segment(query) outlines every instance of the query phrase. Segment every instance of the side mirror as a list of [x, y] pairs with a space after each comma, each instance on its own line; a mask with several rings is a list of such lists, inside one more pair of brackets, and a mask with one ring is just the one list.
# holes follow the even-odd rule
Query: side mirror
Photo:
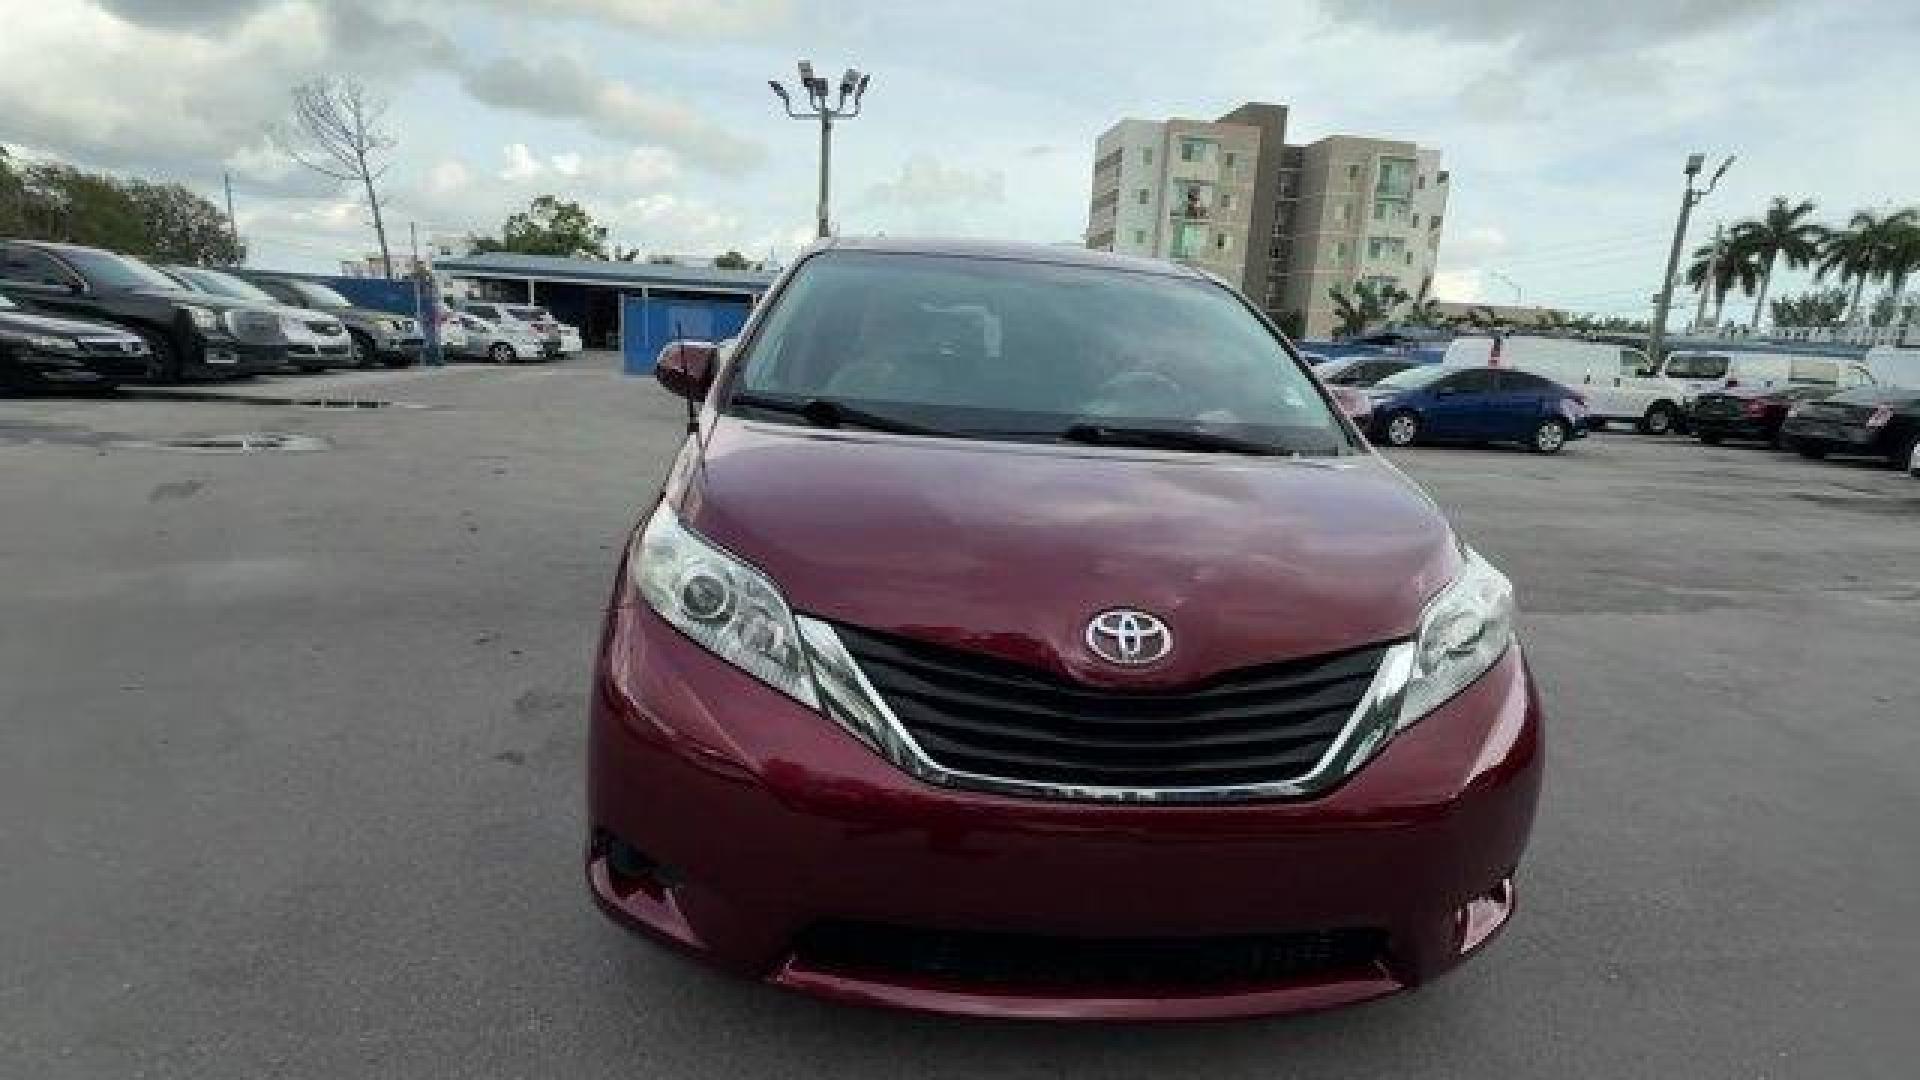
[[693, 401], [703, 400], [712, 382], [715, 372], [718, 349], [713, 343], [701, 341], [677, 341], [664, 346], [658, 356], [654, 372], [657, 381], [670, 392]]

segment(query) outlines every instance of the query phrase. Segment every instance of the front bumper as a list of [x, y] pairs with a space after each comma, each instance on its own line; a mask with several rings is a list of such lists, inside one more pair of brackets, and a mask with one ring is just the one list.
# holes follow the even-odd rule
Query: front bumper
[[1717, 414], [1704, 414], [1696, 412], [1692, 417], [1691, 430], [1694, 435], [1714, 438], [1770, 441], [1776, 433], [1776, 426], [1763, 417], [1749, 416], [1744, 413], [1729, 417]]
[[1783, 438], [1798, 444], [1818, 446], [1838, 453], [1881, 456], [1889, 452], [1891, 445], [1887, 427], [1869, 428], [1863, 425], [1823, 420], [1789, 420], [1782, 428]]
[[423, 336], [388, 336], [375, 339], [374, 350], [376, 357], [383, 361], [403, 361], [410, 364], [418, 361], [424, 353], [425, 341]]
[[[610, 611], [592, 695], [588, 787], [591, 836], [585, 866], [593, 896], [607, 914], [740, 974], [844, 1000], [969, 1015], [1162, 1018], [1249, 1015], [1338, 1006], [1389, 994], [1437, 977], [1486, 941], [1512, 913], [1512, 876], [1527, 841], [1542, 773], [1541, 708], [1517, 648], [1462, 694], [1403, 734], [1343, 785], [1314, 800], [1198, 806], [1142, 806], [1013, 798], [932, 786], [899, 771], [836, 725], [712, 657], [644, 608]], [[1199, 938], [1362, 929], [1381, 933], [1384, 945], [1370, 962], [1269, 981], [1202, 985], [997, 983], [817, 964], [796, 946], [813, 927], [849, 923], [1080, 939]], [[637, 876], [608, 855], [616, 841], [655, 869]]]
[[289, 363], [285, 345], [249, 342], [229, 337], [204, 337], [199, 340], [192, 356], [183, 361], [183, 374], [190, 376], [232, 377], [274, 372]]
[[7, 383], [48, 386], [88, 386], [111, 385], [142, 379], [148, 375], [151, 356], [142, 346], [139, 352], [114, 352], [52, 353], [31, 349], [19, 350], [8, 359], [0, 360], [0, 384]]

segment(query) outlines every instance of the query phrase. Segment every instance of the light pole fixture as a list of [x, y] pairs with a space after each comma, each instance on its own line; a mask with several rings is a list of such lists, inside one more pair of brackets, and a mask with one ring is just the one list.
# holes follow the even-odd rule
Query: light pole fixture
[[850, 119], [859, 115], [862, 99], [872, 76], [850, 68], [845, 71], [837, 85], [837, 100], [830, 100], [830, 86], [825, 78], [816, 75], [810, 62], [803, 59], [797, 63], [798, 87], [806, 102], [806, 107], [796, 109], [793, 98], [779, 80], [769, 80], [769, 84], [790, 118], [808, 120], [817, 119], [820, 125], [819, 190], [817, 213], [817, 235], [822, 238], [829, 235], [829, 185], [832, 123], [837, 119]]
[[1704, 189], [1695, 189], [1694, 182], [1704, 168], [1706, 156], [1700, 152], [1688, 155], [1684, 170], [1686, 184], [1661, 287], [1654, 297], [1654, 314], [1650, 327], [1648, 346], [1648, 361], [1657, 370], [1664, 370], [1665, 325], [1672, 301], [1674, 283], [1692, 209], [1708, 194], [1714, 190], [1735, 159], [1731, 154], [1721, 163]]

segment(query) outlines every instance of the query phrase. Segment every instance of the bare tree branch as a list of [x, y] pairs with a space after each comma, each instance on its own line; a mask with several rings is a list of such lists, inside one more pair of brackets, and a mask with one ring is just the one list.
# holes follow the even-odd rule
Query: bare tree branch
[[305, 168], [340, 182], [358, 184], [364, 191], [371, 214], [386, 277], [392, 278], [392, 262], [375, 182], [391, 166], [382, 157], [398, 143], [381, 127], [389, 103], [368, 91], [358, 80], [328, 76], [302, 83], [292, 90], [292, 114], [290, 124], [276, 126], [271, 133], [275, 142], [288, 157]]

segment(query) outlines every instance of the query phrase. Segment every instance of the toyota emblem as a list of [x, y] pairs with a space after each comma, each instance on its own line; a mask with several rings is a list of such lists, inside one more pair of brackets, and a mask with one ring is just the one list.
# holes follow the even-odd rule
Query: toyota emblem
[[1095, 655], [1113, 664], [1125, 666], [1139, 666], [1153, 663], [1167, 656], [1172, 648], [1171, 632], [1164, 622], [1154, 615], [1131, 609], [1113, 609], [1099, 613], [1087, 625], [1085, 636], [1087, 645]]

